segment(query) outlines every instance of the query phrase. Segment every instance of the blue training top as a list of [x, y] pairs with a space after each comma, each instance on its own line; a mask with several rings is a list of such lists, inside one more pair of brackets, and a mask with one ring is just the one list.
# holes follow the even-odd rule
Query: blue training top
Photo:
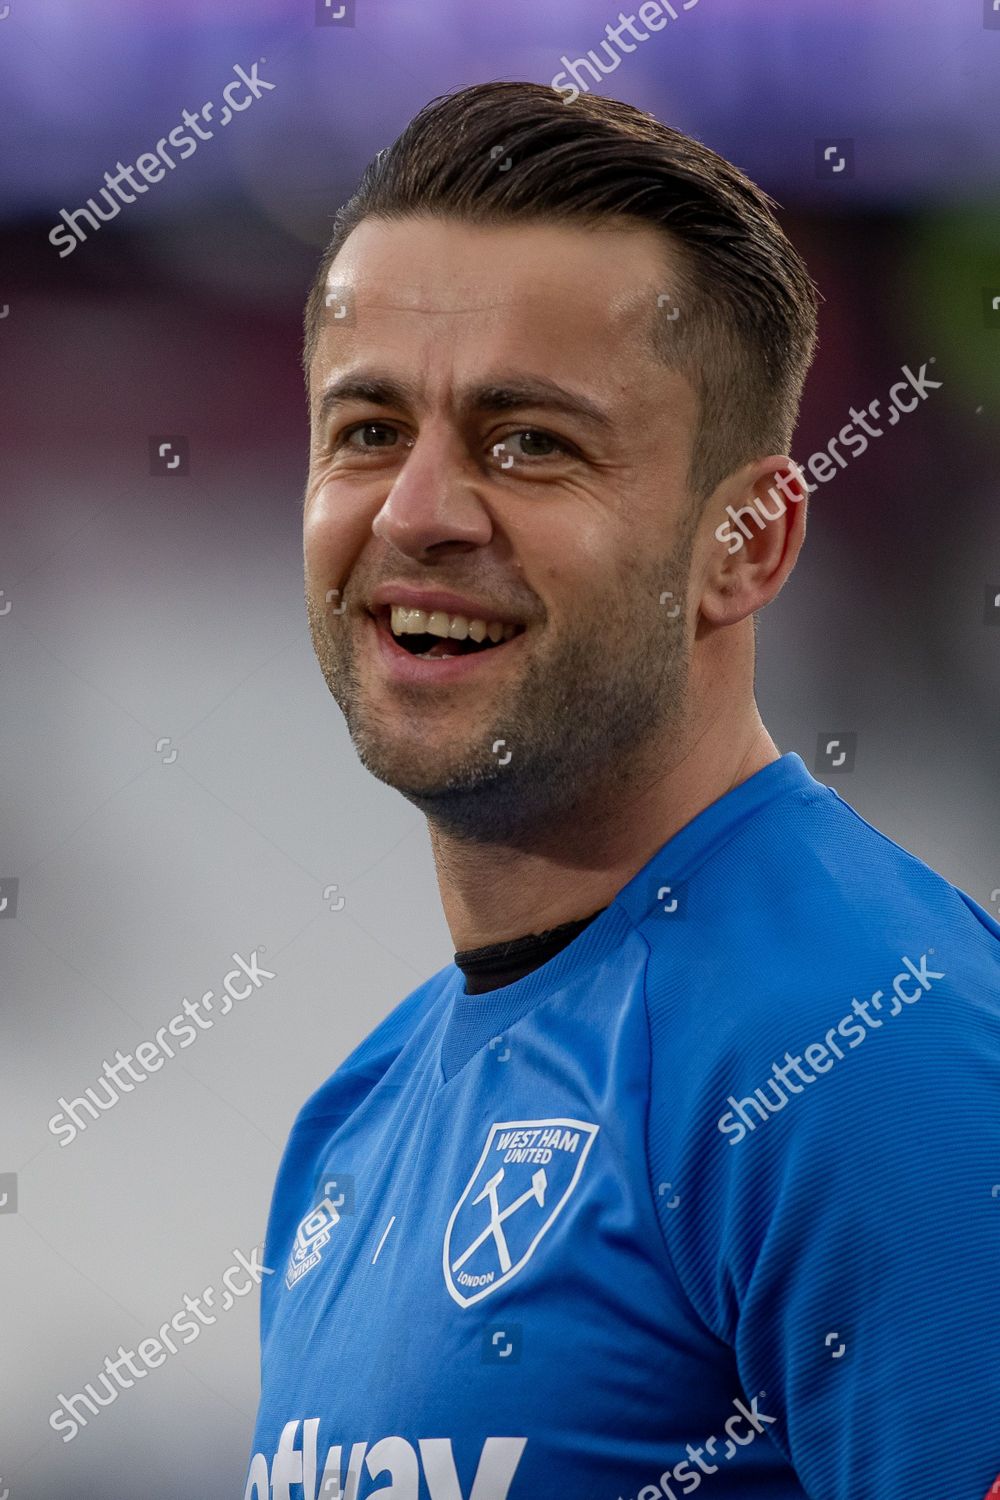
[[970, 898], [870, 826], [788, 753], [713, 803], [660, 848], [578, 937], [522, 980], [473, 996], [450, 963], [400, 1003], [301, 1108], [280, 1165], [265, 1241], [261, 1310], [261, 1395], [244, 1500], [608, 1500], [674, 1500], [705, 1485], [708, 1500], [983, 1500], [1000, 1467], [1000, 926]]

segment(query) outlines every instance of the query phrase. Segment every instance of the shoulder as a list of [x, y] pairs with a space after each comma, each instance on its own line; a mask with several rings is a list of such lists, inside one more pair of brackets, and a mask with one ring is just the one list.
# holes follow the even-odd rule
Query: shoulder
[[445, 966], [411, 992], [397, 1004], [354, 1050], [343, 1060], [332, 1075], [305, 1101], [294, 1123], [297, 1127], [313, 1121], [326, 1123], [351, 1113], [371, 1090], [380, 1083], [404, 1050], [436, 1013], [438, 1002], [453, 971], [451, 966]]
[[292, 1123], [279, 1164], [267, 1230], [268, 1246], [287, 1235], [314, 1197], [316, 1164], [326, 1144], [379, 1089], [391, 1086], [391, 1069], [410, 1046], [419, 1047], [422, 1028], [433, 1025], [448, 969], [432, 976], [399, 1002], [304, 1103]]
[[902, 992], [912, 965], [925, 974], [943, 971], [943, 978], [931, 980], [935, 993], [956, 1003], [997, 1005], [1000, 976], [1000, 927], [986, 911], [927, 864], [867, 823], [833, 792], [788, 800], [772, 817], [748, 821], [696, 868], [677, 872], [677, 911], [651, 909], [639, 929], [649, 948], [646, 984], [652, 1038], [694, 1050], [708, 1062], [711, 1052], [753, 1051], [753, 1040], [777, 1040], [797, 1030], [835, 1023], [841, 1000], [866, 999], [881, 987], [888, 1010], [897, 978]]
[[885, 1142], [898, 1127], [898, 1112], [921, 1103], [926, 1122], [953, 1114], [955, 1094], [962, 1091], [993, 1111], [1000, 1087], [1000, 925], [972, 899], [919, 859], [867, 824], [832, 792], [740, 830], [700, 868], [679, 873], [680, 910], [670, 915], [651, 912], [640, 928], [648, 947], [645, 992], [650, 1042], [650, 1144], [656, 1155], [707, 1151], [763, 1136], [769, 1141], [762, 1157], [822, 1133], [831, 1150], [848, 1126]]
[[641, 926], [648, 943], [646, 994], [651, 1046], [650, 1100], [647, 1131], [651, 1179], [672, 1181], [685, 1211], [660, 1216], [671, 1255], [708, 1325], [729, 1334], [769, 1246], [779, 1282], [816, 1232], [830, 1256], [846, 1234], [844, 1253], [859, 1242], [898, 1260], [930, 1249], [939, 1222], [959, 1224], [983, 1211], [979, 1188], [1000, 1148], [1000, 926], [978, 904], [831, 795], [794, 818], [774, 819], [764, 838], [747, 826], [707, 864], [685, 876], [686, 914], [671, 929], [652, 916]]

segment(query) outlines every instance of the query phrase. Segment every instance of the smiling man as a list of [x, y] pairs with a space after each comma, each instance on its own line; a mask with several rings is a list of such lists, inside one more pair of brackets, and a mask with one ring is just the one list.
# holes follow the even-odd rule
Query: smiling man
[[[337, 222], [305, 313], [312, 442], [304, 509], [306, 598], [316, 655], [364, 766], [425, 813], [455, 959], [403, 1000], [300, 1110], [280, 1168], [265, 1245], [260, 1406], [244, 1500], [536, 1500], [551, 1488], [576, 1500], [674, 1500], [707, 1482], [715, 1500], [979, 1500], [1000, 1467], [998, 1208], [989, 1186], [1000, 1173], [1000, 927], [968, 897], [870, 827], [769, 737], [754, 703], [754, 614], [779, 593], [804, 539], [805, 489], [788, 451], [815, 338], [817, 294], [763, 193], [713, 151], [626, 105], [591, 95], [568, 108], [550, 87], [494, 82], [435, 101], [371, 165]], [[715, 535], [729, 508], [754, 507], [777, 482], [788, 500], [733, 553]]]

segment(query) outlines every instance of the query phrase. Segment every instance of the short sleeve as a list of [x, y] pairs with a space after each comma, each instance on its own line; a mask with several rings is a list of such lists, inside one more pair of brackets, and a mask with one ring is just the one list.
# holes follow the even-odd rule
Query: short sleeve
[[745, 1392], [767, 1392], [760, 1405], [777, 1419], [767, 1430], [814, 1500], [983, 1500], [1000, 1469], [1000, 943], [982, 931], [981, 941], [885, 958], [885, 948], [857, 963], [846, 988], [828, 994], [768, 996], [741, 1021], [727, 1011], [703, 1066], [681, 1069], [654, 1050], [649, 1139], [652, 1177], [672, 1181], [680, 1199], [674, 1212], [659, 1211], [667, 1249], [695, 1309], [710, 1328], [733, 1348]]

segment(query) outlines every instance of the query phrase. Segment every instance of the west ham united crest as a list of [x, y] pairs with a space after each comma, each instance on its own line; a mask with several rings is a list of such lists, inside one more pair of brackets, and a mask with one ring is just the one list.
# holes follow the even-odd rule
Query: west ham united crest
[[479, 1161], [452, 1212], [444, 1235], [443, 1256], [444, 1277], [450, 1295], [463, 1307], [475, 1304], [513, 1278], [527, 1263], [575, 1189], [599, 1126], [571, 1118], [496, 1122], [489, 1130]]

